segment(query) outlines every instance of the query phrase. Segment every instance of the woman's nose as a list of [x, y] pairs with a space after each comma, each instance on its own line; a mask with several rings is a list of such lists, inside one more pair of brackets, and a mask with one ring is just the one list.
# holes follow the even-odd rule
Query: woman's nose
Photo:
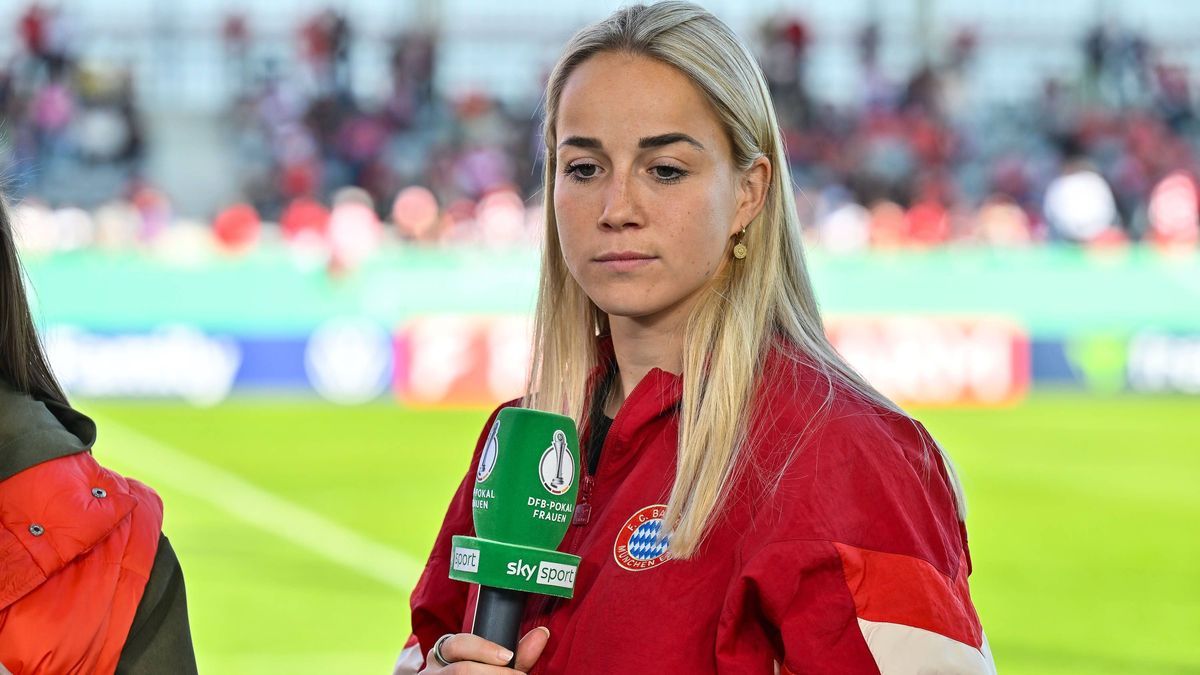
[[599, 224], [602, 228], [617, 229], [632, 226], [640, 226], [642, 222], [642, 217], [636, 196], [633, 192], [632, 180], [627, 174], [616, 178], [610, 182], [604, 196], [604, 208], [600, 216]]

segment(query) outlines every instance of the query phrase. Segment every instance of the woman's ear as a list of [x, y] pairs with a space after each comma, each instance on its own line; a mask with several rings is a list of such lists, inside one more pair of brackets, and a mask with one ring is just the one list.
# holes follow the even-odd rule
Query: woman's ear
[[769, 158], [760, 155], [738, 178], [738, 205], [735, 220], [734, 233], [746, 227], [761, 211], [764, 205], [771, 181], [772, 173], [772, 167]]

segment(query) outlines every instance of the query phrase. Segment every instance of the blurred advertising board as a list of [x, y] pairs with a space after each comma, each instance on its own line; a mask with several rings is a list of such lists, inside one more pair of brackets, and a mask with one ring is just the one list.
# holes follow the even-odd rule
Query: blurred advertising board
[[1200, 335], [1174, 335], [1148, 331], [1134, 335], [1129, 344], [1127, 370], [1128, 388], [1133, 391], [1151, 393], [1175, 393], [1200, 394]]
[[46, 346], [54, 371], [70, 394], [83, 397], [154, 398], [180, 399], [198, 405], [215, 405], [233, 392], [273, 394], [316, 394], [336, 403], [361, 403], [381, 397], [390, 389], [393, 367], [393, 336], [384, 328], [365, 320], [341, 319], [326, 322], [306, 336], [241, 335], [206, 332], [184, 325], [169, 325], [147, 331], [130, 332], [90, 331], [74, 326], [57, 326], [46, 332]]
[[[838, 318], [827, 323], [827, 330], [836, 348], [870, 381], [888, 395], [906, 404], [941, 405], [994, 405], [1011, 403], [1025, 395], [1029, 385], [1029, 341], [1023, 330], [1010, 320], [987, 318], [898, 316]], [[481, 405], [521, 396], [529, 364], [530, 324], [525, 316], [498, 317], [444, 316], [422, 318], [408, 324], [397, 338], [396, 394], [403, 403], [420, 405]]]
[[1100, 334], [1035, 340], [1032, 346], [1033, 379], [1038, 386], [1089, 390], [1098, 393], [1127, 392], [1153, 394], [1181, 394], [1200, 395], [1200, 334], [1151, 330], [1142, 330], [1129, 335]]
[[[72, 325], [56, 325], [46, 332], [47, 348], [56, 373], [71, 394], [84, 397], [169, 398], [210, 406], [233, 394], [317, 395], [336, 403], [355, 404], [390, 396], [409, 406], [485, 406], [520, 396], [529, 365], [530, 321], [526, 315], [454, 315], [419, 316], [392, 329], [362, 318], [330, 319], [307, 334], [275, 336], [206, 331], [183, 324], [170, 324], [143, 331], [95, 331]], [[888, 396], [905, 405], [1006, 405], [1020, 400], [1031, 388], [1069, 389], [1105, 393], [1200, 394], [1200, 333], [1141, 331], [1128, 336], [1101, 334], [1059, 338], [1031, 338], [1019, 324], [1005, 318], [896, 315], [832, 317], [825, 323], [831, 342], [851, 365]]]
[[417, 318], [401, 328], [396, 339], [394, 393], [400, 401], [409, 405], [493, 405], [522, 395], [529, 366], [532, 324], [527, 316], [487, 316], [448, 315]]
[[1011, 320], [989, 317], [892, 316], [888, 317], [835, 317], [826, 321], [826, 332], [832, 344], [855, 369], [884, 394], [903, 405], [1000, 405], [1014, 403], [1026, 395], [1030, 382], [1029, 338], [1024, 329]]
[[[412, 249], [382, 251], [353, 273], [337, 276], [277, 249], [182, 264], [144, 254], [84, 251], [27, 260], [35, 318], [44, 330], [54, 366], [70, 392], [85, 397], [167, 397], [211, 405], [234, 392], [315, 395], [347, 404], [391, 397], [407, 405], [489, 405], [519, 395], [528, 366], [529, 318], [536, 290], [538, 262], [536, 250]], [[835, 256], [813, 250], [808, 260], [833, 344], [875, 386], [906, 405], [1002, 405], [1019, 399], [1029, 388], [1070, 388], [1099, 392], [1200, 393], [1200, 311], [1200, 267], [1196, 258], [1166, 258], [1141, 250], [1095, 255], [1068, 248], [1005, 251], [965, 249]]]

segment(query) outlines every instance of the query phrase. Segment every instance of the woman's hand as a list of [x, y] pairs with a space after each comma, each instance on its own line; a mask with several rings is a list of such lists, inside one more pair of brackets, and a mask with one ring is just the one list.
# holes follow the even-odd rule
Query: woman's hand
[[432, 648], [429, 652], [425, 666], [418, 675], [493, 675], [510, 674], [516, 672], [527, 673], [537, 661], [549, 639], [549, 629], [539, 626], [525, 635], [517, 646], [515, 670], [506, 667], [512, 656], [511, 652], [496, 644], [469, 633], [455, 634], [441, 642], [441, 654], [451, 664], [443, 667], [436, 659]]

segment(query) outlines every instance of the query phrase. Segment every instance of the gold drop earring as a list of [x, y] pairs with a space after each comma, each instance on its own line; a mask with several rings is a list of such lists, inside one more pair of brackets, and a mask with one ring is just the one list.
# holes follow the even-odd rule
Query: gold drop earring
[[748, 250], [746, 246], [743, 242], [747, 228], [742, 228], [739, 240], [733, 250], [733, 255], [735, 259], [742, 260], [747, 257]]

